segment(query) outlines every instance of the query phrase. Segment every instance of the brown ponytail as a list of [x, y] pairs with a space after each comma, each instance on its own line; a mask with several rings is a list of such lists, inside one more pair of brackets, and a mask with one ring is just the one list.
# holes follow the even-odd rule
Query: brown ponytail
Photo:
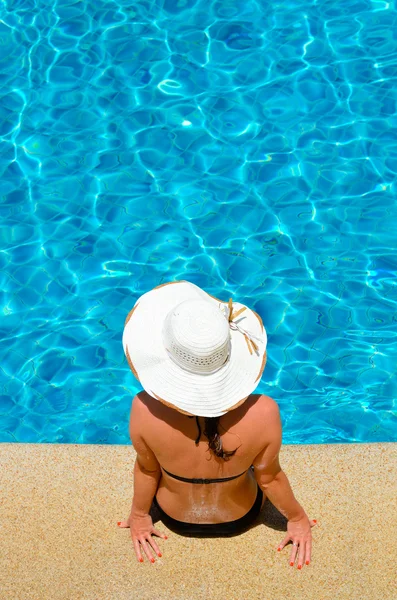
[[[218, 432], [218, 424], [220, 417], [205, 417], [205, 425], [204, 434], [208, 439], [208, 443], [209, 449], [213, 451], [215, 455], [221, 458], [226, 461], [228, 461], [230, 457], [234, 455], [237, 450], [237, 448], [232, 451], [223, 450], [221, 437]], [[197, 418], [197, 423], [199, 430], [199, 434], [197, 439], [196, 439], [195, 443], [198, 444], [201, 436], [201, 429]]]

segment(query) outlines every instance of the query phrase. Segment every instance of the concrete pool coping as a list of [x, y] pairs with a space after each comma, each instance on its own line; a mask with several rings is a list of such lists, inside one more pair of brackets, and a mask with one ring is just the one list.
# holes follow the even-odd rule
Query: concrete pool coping
[[312, 600], [358, 599], [367, 600], [392, 599], [395, 584], [397, 539], [396, 479], [397, 443], [302, 445], [282, 445], [280, 463], [288, 477], [295, 495], [310, 517], [317, 519], [318, 525], [313, 528], [312, 563], [301, 570], [289, 566], [290, 544], [280, 553], [275, 549], [285, 536], [285, 520], [267, 499], [257, 523], [245, 533], [231, 538], [192, 538], [179, 536], [157, 521], [156, 527], [169, 535], [168, 540], [156, 539], [164, 555], [153, 563], [137, 563], [128, 529], [119, 529], [116, 522], [127, 518], [131, 507], [135, 453], [131, 445], [18, 444], [2, 443], [0, 447], [1, 479], [0, 521], [1, 526], [0, 579], [0, 598], [10, 600], [75, 600], [79, 599], [96, 600], [187, 600], [205, 597], [211, 600], [275, 599]]

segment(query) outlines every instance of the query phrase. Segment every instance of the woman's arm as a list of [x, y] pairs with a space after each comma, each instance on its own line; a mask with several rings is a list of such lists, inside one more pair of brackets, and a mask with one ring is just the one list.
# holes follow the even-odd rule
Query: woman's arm
[[133, 400], [130, 419], [130, 435], [132, 443], [137, 453], [134, 469], [134, 496], [130, 516], [126, 521], [119, 522], [119, 526], [129, 528], [136, 555], [139, 562], [143, 562], [142, 548], [150, 562], [155, 562], [152, 549], [161, 557], [160, 549], [152, 536], [155, 535], [167, 540], [167, 535], [154, 528], [152, 518], [149, 513], [153, 498], [156, 492], [161, 474], [161, 468], [154, 454], [146, 443], [141, 434], [142, 426], [145, 416], [145, 408], [137, 395]]
[[316, 520], [310, 520], [302, 507], [296, 499], [293, 493], [287, 477], [279, 465], [279, 451], [281, 446], [282, 432], [279, 409], [277, 403], [269, 397], [263, 404], [263, 420], [268, 434], [265, 446], [253, 462], [254, 468], [254, 473], [258, 483], [271, 502], [288, 520], [287, 529], [287, 534], [277, 549], [281, 550], [289, 541], [293, 542], [290, 559], [290, 565], [293, 566], [298, 553], [298, 569], [301, 569], [304, 563], [309, 564], [311, 559], [311, 548], [312, 542], [311, 529], [315, 524]]
[[282, 442], [282, 430], [279, 407], [273, 399], [267, 397], [266, 402], [263, 406], [263, 412], [262, 416], [267, 434], [266, 444], [253, 462], [255, 477], [259, 485], [274, 506], [289, 520], [293, 520], [298, 519], [305, 515], [305, 511], [295, 498], [288, 480], [279, 463], [279, 454]]
[[142, 423], [145, 417], [144, 413], [146, 408], [137, 395], [133, 400], [130, 417], [129, 430], [132, 444], [137, 454], [134, 469], [134, 494], [131, 511], [131, 515], [143, 516], [149, 514], [150, 508], [152, 504], [153, 498], [157, 490], [161, 475], [161, 467], [155, 455], [145, 441], [142, 435]]
[[139, 457], [137, 457], [134, 468], [134, 495], [130, 514], [133, 516], [141, 516], [149, 514], [153, 499], [158, 487], [159, 482], [161, 475], [161, 469], [152, 473], [144, 470], [139, 463]]

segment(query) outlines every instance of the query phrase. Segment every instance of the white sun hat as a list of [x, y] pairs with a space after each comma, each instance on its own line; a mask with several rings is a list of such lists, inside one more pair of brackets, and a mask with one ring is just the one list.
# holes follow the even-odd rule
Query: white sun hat
[[224, 302], [213, 297], [191, 282], [185, 281], [175, 281], [157, 286], [140, 297], [126, 319], [122, 341], [125, 354], [132, 372], [149, 395], [184, 414], [208, 417], [220, 416], [242, 404], [258, 385], [266, 363], [267, 336], [261, 319], [257, 313], [237, 302]]

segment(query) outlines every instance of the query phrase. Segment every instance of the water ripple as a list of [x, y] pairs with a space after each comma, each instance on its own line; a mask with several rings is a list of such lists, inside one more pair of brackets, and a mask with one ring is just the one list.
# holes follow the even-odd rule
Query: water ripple
[[268, 363], [258, 391], [272, 395], [281, 407], [285, 443], [396, 441], [397, 268], [395, 232], [397, 155], [395, 78], [397, 73], [396, 10], [390, 2], [365, 0], [319, 3], [300, 0], [279, 4], [240, 0], [119, 1], [89, 0], [73, 4], [60, 0], [4, 1], [0, 10], [0, 118], [1, 220], [0, 270], [1, 286], [0, 441], [39, 442], [128, 443], [128, 417], [132, 395], [139, 389], [126, 363], [121, 342], [124, 319], [140, 294], [170, 279], [188, 279], [218, 297], [246, 302], [262, 315], [268, 334]]

